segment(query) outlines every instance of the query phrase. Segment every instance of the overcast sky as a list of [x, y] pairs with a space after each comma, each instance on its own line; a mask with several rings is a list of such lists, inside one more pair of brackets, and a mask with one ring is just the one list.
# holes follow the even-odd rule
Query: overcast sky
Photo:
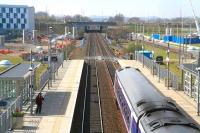
[[[48, 13], [56, 15], [72, 15], [79, 14], [87, 16], [95, 15], [102, 16], [113, 16], [118, 13], [121, 13], [128, 17], [135, 17], [133, 16], [142, 17], [155, 16], [171, 18], [169, 17], [180, 17], [182, 13], [184, 17], [185, 16], [192, 16], [192, 10], [188, 0], [0, 0], [0, 4], [8, 4], [25, 5], [34, 6], [36, 11], [48, 11]], [[200, 17], [200, 9], [198, 10], [200, 6], [200, 0], [191, 0], [193, 3], [194, 8], [197, 16]]]

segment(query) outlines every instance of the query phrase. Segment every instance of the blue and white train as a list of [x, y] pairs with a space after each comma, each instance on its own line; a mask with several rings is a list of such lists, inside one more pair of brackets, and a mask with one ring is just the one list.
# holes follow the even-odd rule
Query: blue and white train
[[126, 68], [117, 70], [115, 76], [114, 89], [117, 101], [128, 133], [200, 133], [199, 125], [195, 124], [194, 121], [184, 114], [182, 110], [178, 107], [176, 105], [173, 101], [167, 98], [157, 91], [155, 87], [141, 74], [139, 70], [132, 68]]

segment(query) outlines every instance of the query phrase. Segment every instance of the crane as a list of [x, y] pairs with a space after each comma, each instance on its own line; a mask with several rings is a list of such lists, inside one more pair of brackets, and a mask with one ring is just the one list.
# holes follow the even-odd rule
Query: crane
[[197, 34], [200, 38], [200, 29], [197, 16], [195, 14], [194, 8], [191, 0], [188, 0], [190, 4], [192, 9], [193, 15], [195, 21], [197, 32]]

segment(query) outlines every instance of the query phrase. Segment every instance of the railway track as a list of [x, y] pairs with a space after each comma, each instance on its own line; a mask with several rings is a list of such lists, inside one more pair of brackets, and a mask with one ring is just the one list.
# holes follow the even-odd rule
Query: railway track
[[[85, 90], [84, 107], [83, 111], [82, 130], [81, 132], [84, 133], [89, 133], [87, 132], [96, 133], [101, 133], [103, 132], [103, 128], [101, 110], [101, 103], [99, 89], [99, 82], [98, 78], [97, 65], [96, 60], [89, 60], [87, 61], [88, 67], [88, 71], [87, 82]], [[88, 51], [88, 56], [95, 56], [96, 54], [96, 47], [94, 44], [93, 38], [90, 37], [89, 39], [87, 51]]]
[[[108, 44], [107, 46], [102, 37], [103, 36], [98, 35], [97, 34], [97, 39], [98, 43], [102, 45], [99, 45], [100, 49], [101, 49], [102, 53], [103, 56], [112, 57], [114, 58], [114, 54], [113, 54], [108, 46]], [[114, 85], [115, 72], [117, 68], [116, 63], [115, 65], [114, 61], [115, 60], [111, 61], [106, 60], [105, 63], [106, 61], [106, 65], [108, 69], [112, 82]]]
[[[116, 67], [116, 64], [111, 60], [106, 60], [102, 61], [99, 61], [98, 63], [99, 79], [101, 84], [100, 85], [100, 94], [102, 105], [102, 113], [103, 119], [104, 131], [107, 133], [125, 133], [126, 131], [125, 126], [122, 119], [120, 112], [116, 103], [115, 96], [113, 89], [113, 84]], [[96, 43], [98, 47], [99, 52], [101, 56], [112, 57], [110, 58], [114, 57], [114, 55], [110, 50], [106, 43], [104, 41], [101, 35], [96, 34]]]
[[[87, 51], [85, 57], [92, 57], [90, 58], [86, 58], [80, 87], [77, 101], [75, 111], [71, 133], [77, 132], [78, 133], [91, 133], [89, 132], [96, 133], [126, 133], [126, 131], [120, 111], [117, 106], [113, 89], [113, 82], [110, 75], [111, 75], [109, 71], [112, 71], [115, 75], [115, 68], [111, 68], [113, 64], [108, 60], [95, 60], [96, 56], [114, 57], [108, 54], [109, 50], [107, 46], [103, 41], [101, 36], [93, 33], [94, 34], [89, 34], [86, 40], [87, 45], [86, 50]], [[108, 68], [109, 64], [111, 66]]]

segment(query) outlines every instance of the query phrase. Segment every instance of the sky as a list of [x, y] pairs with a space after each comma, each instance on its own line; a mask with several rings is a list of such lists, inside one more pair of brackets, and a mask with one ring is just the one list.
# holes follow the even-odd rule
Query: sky
[[[113, 16], [118, 13], [122, 13], [124, 16], [129, 17], [142, 17], [157, 16], [163, 18], [179, 17], [184, 16], [193, 16], [192, 11], [192, 9], [190, 5], [189, 0], [0, 0], [0, 4], [24, 5], [33, 6], [35, 7], [36, 12], [41, 11], [46, 11], [50, 14], [59, 15], [59, 16], [64, 15], [71, 15], [80, 14], [86, 16], [90, 16], [94, 15], [101, 16]], [[198, 7], [200, 7], [200, 0], [190, 0], [192, 1], [196, 16], [200, 17], [200, 10], [198, 10]]]

